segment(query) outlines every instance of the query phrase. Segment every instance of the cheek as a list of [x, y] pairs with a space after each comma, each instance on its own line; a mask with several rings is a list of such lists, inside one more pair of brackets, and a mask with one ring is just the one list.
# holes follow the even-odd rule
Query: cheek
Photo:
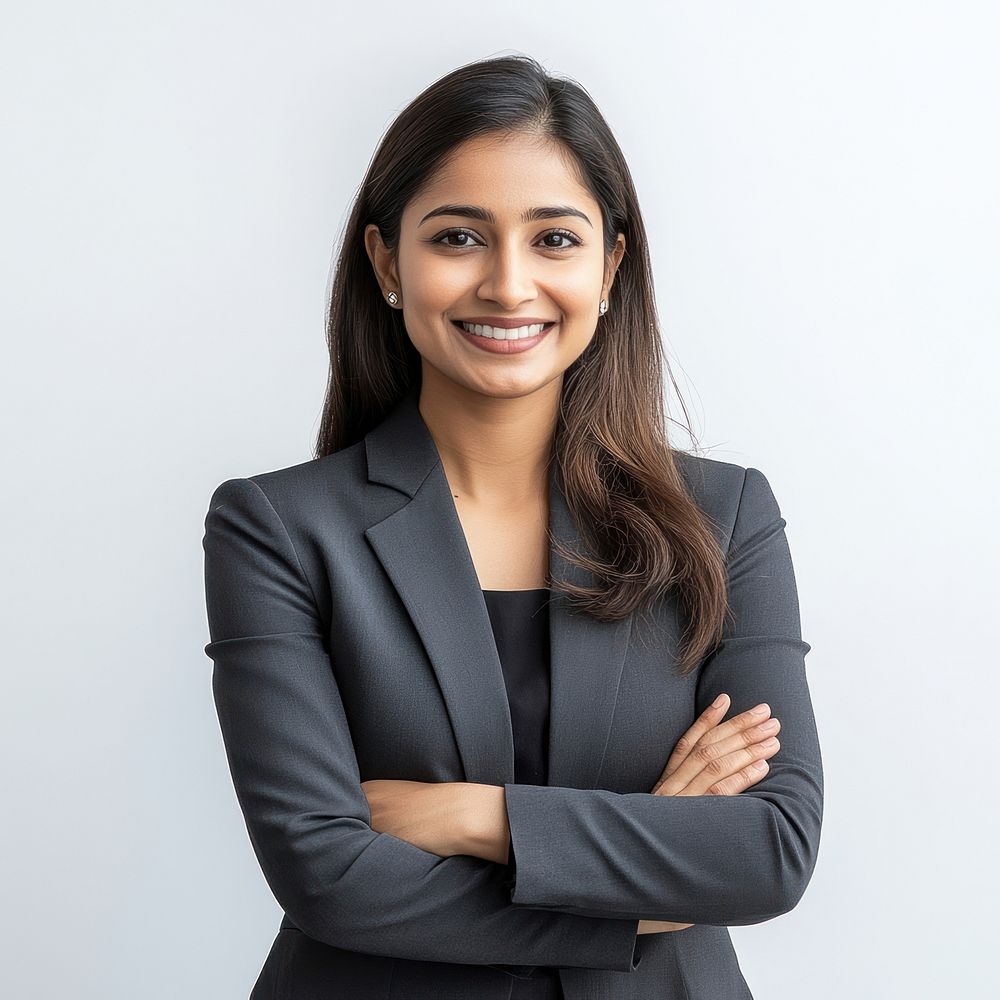
[[461, 283], [454, 267], [450, 267], [439, 258], [428, 256], [411, 262], [409, 266], [400, 268], [400, 280], [405, 292], [403, 302], [403, 319], [409, 337], [414, 346], [421, 354], [431, 358], [440, 357], [442, 349], [442, 331], [445, 323], [444, 314], [452, 310], [456, 301], [460, 301], [467, 290], [467, 286]]
[[466, 268], [439, 256], [427, 255], [416, 259], [412, 268], [400, 272], [401, 283], [408, 291], [407, 300], [426, 313], [431, 312], [441, 313], [453, 308], [455, 302], [467, 298], [470, 287], [475, 287], [475, 274], [471, 268]]
[[578, 307], [582, 307], [586, 304], [599, 298], [602, 279], [602, 272], [599, 265], [570, 269], [563, 277], [560, 283], [566, 297], [576, 303]]
[[563, 328], [558, 343], [560, 358], [563, 367], [567, 367], [585, 351], [593, 339], [596, 333], [596, 325], [591, 319], [581, 316], [575, 316]]
[[600, 264], [589, 263], [563, 269], [542, 286], [546, 292], [559, 307], [568, 322], [574, 324], [581, 322], [589, 323], [592, 316], [596, 316], [601, 292], [602, 273]]

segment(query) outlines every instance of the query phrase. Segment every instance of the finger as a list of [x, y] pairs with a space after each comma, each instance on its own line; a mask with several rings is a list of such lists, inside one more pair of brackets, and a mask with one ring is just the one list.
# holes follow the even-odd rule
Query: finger
[[775, 717], [771, 717], [762, 723], [740, 731], [730, 737], [712, 741], [713, 734], [709, 734], [706, 741], [718, 756], [736, 752], [773, 737], [777, 737], [781, 729], [781, 721]]
[[715, 742], [733, 737], [754, 727], [765, 723], [770, 719], [771, 709], [767, 703], [762, 703], [744, 712], [739, 713], [732, 718], [715, 726], [710, 733], [706, 734], [705, 742]]
[[[725, 715], [725, 706], [713, 711], [712, 705], [681, 738], [669, 759], [665, 768], [653, 789], [654, 793], [658, 792], [666, 779], [673, 776], [689, 759], [695, 749], [736, 737], [767, 720], [770, 710], [770, 705], [764, 703], [737, 715], [723, 723], [716, 721]], [[682, 781], [681, 787], [699, 773], [704, 765], [712, 756], [702, 752], [700, 766], [689, 764], [679, 776]], [[753, 740], [745, 739], [741, 743], [729, 744], [714, 755], [732, 750], [737, 745], [746, 745]], [[706, 719], [715, 721], [705, 730], [704, 725]]]
[[764, 766], [749, 765], [715, 785], [709, 787], [705, 794], [716, 795], [734, 795], [739, 794], [747, 788], [763, 779], [769, 773], [769, 764], [765, 759], [756, 763]]
[[722, 703], [717, 705], [713, 702], [701, 713], [692, 726], [687, 729], [677, 742], [668, 760], [665, 768], [653, 791], [655, 792], [665, 778], [671, 774], [683, 761], [699, 741], [716, 727], [724, 716], [730, 705], [730, 699], [727, 693], [723, 693], [715, 700]]
[[[690, 795], [737, 794], [746, 788], [751, 781], [758, 781], [768, 773], [768, 760], [780, 750], [780, 742], [775, 737], [763, 742], [711, 759], [702, 771], [676, 794]], [[758, 769], [753, 765], [763, 761], [766, 768]]]
[[663, 783], [660, 794], [708, 794], [709, 787], [728, 778], [755, 761], [772, 756], [781, 746], [774, 736], [727, 752], [724, 742], [702, 744], [695, 748], [687, 761]]

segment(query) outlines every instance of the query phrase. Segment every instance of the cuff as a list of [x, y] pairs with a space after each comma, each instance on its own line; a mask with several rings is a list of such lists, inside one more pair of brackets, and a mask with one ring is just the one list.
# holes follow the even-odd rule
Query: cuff
[[[602, 921], [607, 926], [606, 948], [602, 957], [602, 967], [618, 971], [636, 971], [642, 959], [642, 936], [638, 935], [639, 919], [623, 919], [619, 917], [610, 917]], [[505, 787], [505, 798], [509, 825], [511, 833], [504, 882], [510, 892], [512, 904], [539, 909], [550, 909], [559, 913], [563, 908], [557, 905], [547, 907], [544, 903], [523, 898], [530, 893], [522, 884], [522, 899], [517, 899], [517, 867], [514, 838], [515, 825], [509, 821], [519, 808], [529, 809], [528, 800], [519, 799], [518, 795], [530, 786], [507, 783]], [[516, 967], [505, 967], [507, 971]], [[524, 970], [530, 967], [517, 967]], [[536, 892], [541, 891], [538, 885]]]

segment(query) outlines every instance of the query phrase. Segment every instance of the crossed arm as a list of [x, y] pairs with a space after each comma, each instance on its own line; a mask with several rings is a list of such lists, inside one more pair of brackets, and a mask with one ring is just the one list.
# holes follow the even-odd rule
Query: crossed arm
[[[427, 851], [443, 856], [464, 854], [501, 864], [510, 864], [513, 857], [505, 787], [481, 783], [453, 782], [433, 783], [399, 779], [371, 779], [361, 783], [370, 809], [372, 828], [406, 840]], [[780, 721], [771, 715], [769, 705], [762, 704], [722, 722], [731, 701], [723, 692], [680, 738], [651, 794], [658, 795], [737, 795], [761, 780], [769, 767], [767, 760], [779, 750]]]
[[[510, 866], [510, 886], [516, 883], [516, 867], [507, 807], [506, 788], [487, 784], [454, 782], [432, 783], [391, 779], [374, 779], [361, 783], [370, 807], [372, 828], [402, 838], [430, 852], [444, 856], [464, 854]], [[672, 796], [737, 795], [762, 780], [769, 767], [767, 760], [778, 752], [780, 723], [765, 702], [724, 722], [730, 699], [723, 692], [680, 738], [651, 794]], [[691, 923], [642, 919], [638, 933], [655, 933], [686, 929]]]

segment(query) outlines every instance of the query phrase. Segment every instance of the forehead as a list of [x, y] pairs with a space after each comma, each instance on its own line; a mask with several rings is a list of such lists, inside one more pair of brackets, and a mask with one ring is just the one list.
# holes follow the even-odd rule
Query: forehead
[[416, 217], [442, 202], [467, 203], [492, 209], [498, 218], [518, 214], [524, 209], [538, 205], [573, 204], [593, 219], [599, 212], [598, 205], [580, 179], [579, 171], [571, 152], [548, 137], [518, 134], [477, 137], [459, 145], [431, 177], [418, 195], [411, 200], [404, 214]]

